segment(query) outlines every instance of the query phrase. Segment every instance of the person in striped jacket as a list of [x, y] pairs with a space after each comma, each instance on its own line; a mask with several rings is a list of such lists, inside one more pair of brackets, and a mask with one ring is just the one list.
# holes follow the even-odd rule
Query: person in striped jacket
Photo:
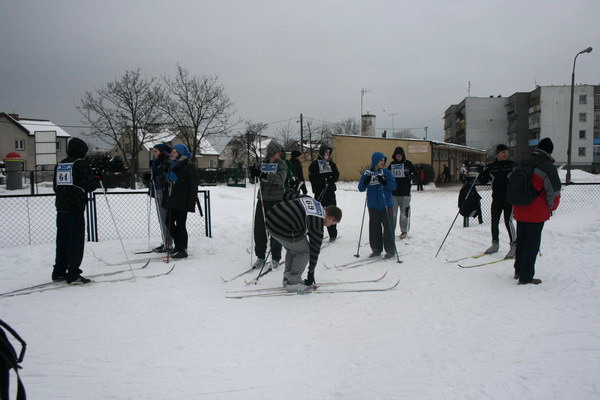
[[[283, 285], [289, 292], [300, 291], [304, 290], [315, 282], [314, 273], [320, 252], [323, 238], [324, 227], [332, 226], [340, 222], [343, 213], [337, 206], [331, 205], [325, 208], [313, 198], [307, 196], [281, 202], [272, 207], [267, 214], [266, 225], [268, 232], [286, 249]], [[302, 275], [308, 263], [308, 272], [307, 279], [303, 281]]]

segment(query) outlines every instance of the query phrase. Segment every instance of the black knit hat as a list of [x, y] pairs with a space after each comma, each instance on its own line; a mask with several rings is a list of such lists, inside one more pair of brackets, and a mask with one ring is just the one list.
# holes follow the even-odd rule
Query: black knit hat
[[549, 154], [552, 154], [554, 147], [553, 143], [550, 138], [543, 138], [539, 143], [537, 147], [542, 150]]
[[508, 150], [508, 147], [506, 145], [502, 144], [498, 144], [496, 147], [496, 154], [500, 153], [500, 152]]
[[291, 152], [291, 158], [295, 158], [301, 155], [301, 152], [297, 150], [295, 150]]

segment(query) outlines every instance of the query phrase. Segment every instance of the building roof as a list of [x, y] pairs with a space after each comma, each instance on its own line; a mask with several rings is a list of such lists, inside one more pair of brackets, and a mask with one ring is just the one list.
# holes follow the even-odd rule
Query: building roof
[[400, 140], [407, 141], [424, 142], [428, 142], [437, 146], [453, 147], [459, 149], [485, 153], [486, 150], [476, 148], [457, 144], [437, 141], [435, 140], [424, 139], [414, 138], [387, 138], [366, 136], [356, 135], [344, 135], [334, 134], [331, 136], [342, 136], [360, 138], [367, 139], [390, 140]]
[[[164, 131], [152, 135], [151, 139], [146, 138], [144, 145], [147, 150], [152, 149], [156, 144], [165, 143], [169, 143], [178, 137], [170, 131]], [[200, 153], [196, 155], [220, 155], [209, 142], [206, 138], [202, 138], [200, 142]]]
[[34, 136], [36, 131], [55, 131], [57, 137], [71, 137], [71, 135], [64, 130], [59, 126], [55, 124], [49, 120], [35, 119], [14, 118], [10, 115], [6, 113], [0, 114], [5, 117], [28, 132], [29, 136]]

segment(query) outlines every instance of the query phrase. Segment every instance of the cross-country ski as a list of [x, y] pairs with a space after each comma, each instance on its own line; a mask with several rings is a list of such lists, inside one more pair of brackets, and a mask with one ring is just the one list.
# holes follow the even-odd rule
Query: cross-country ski
[[345, 288], [335, 289], [320, 289], [317, 284], [314, 288], [308, 287], [305, 291], [289, 292], [282, 288], [283, 289], [274, 290], [270, 292], [251, 293], [234, 295], [227, 295], [226, 298], [233, 299], [238, 299], [254, 297], [269, 297], [290, 296], [314, 294], [323, 294], [346, 293], [384, 292], [389, 291], [397, 287], [400, 281], [399, 279], [394, 285], [390, 286], [374, 288], [351, 288], [343, 289]]
[[459, 263], [458, 266], [462, 268], [473, 268], [480, 267], [497, 263], [510, 260], [514, 261], [514, 259], [504, 258], [500, 259], [497, 259], [490, 261], [475, 264], [467, 265], [463, 263]]

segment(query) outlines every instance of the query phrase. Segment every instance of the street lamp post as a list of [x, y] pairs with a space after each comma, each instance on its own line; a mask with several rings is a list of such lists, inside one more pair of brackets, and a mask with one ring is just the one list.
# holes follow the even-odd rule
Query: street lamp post
[[584, 50], [580, 51], [574, 58], [572, 74], [571, 88], [570, 103], [569, 128], [568, 137], [567, 162], [567, 166], [566, 183], [569, 184], [571, 183], [571, 165], [572, 143], [572, 136], [573, 118], [574, 96], [575, 69], [577, 57], [581, 54], [585, 53], [589, 53], [592, 51], [592, 47], [589, 47]]

